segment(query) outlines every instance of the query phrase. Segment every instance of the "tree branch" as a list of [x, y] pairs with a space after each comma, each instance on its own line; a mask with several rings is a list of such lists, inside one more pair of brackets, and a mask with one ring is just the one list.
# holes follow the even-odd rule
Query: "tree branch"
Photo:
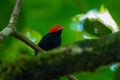
[[15, 27], [16, 22], [21, 8], [22, 0], [17, 0], [14, 8], [10, 19], [8, 24], [0, 33], [0, 42], [4, 40], [5, 38], [11, 34], [16, 30]]
[[101, 39], [95, 39], [87, 40], [79, 42], [66, 46], [55, 49], [46, 53], [47, 54], [42, 54], [37, 56], [29, 57], [23, 57], [15, 62], [14, 62], [10, 64], [1, 64], [0, 67], [0, 73], [5, 75], [0, 76], [0, 78], [2, 78], [6, 80], [8, 79], [17, 80], [39, 80], [37, 79], [44, 80], [48, 80], [54, 78], [71, 74], [82, 71], [93, 71], [97, 68], [101, 66], [110, 64], [116, 62], [120, 61], [120, 40], [120, 32], [118, 32], [105, 37], [104, 37]]
[[19, 33], [19, 32], [16, 31], [11, 35], [18, 39], [22, 41], [32, 48], [38, 52], [46, 52], [38, 46], [27, 38]]
[[18, 32], [17, 32], [15, 27], [16, 25], [17, 19], [19, 15], [22, 3], [22, 0], [16, 0], [16, 4], [15, 5], [10, 19], [8, 24], [0, 33], [0, 42], [1, 42], [7, 37], [10, 35], [13, 36], [22, 41], [28, 45], [35, 50], [39, 52], [43, 52], [44, 51], [31, 41], [22, 35]]
[[19, 15], [21, 8], [22, 4], [22, 0], [16, 0], [16, 3], [13, 10], [11, 17], [9, 21], [9, 24], [7, 24], [11, 27], [15, 27], [15, 25], [17, 21], [17, 19]]

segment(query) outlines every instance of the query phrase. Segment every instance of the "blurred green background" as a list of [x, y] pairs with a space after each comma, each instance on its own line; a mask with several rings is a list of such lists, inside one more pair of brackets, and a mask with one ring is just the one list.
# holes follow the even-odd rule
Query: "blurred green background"
[[[42, 0], [23, 0], [22, 11], [21, 9], [20, 15], [18, 19], [16, 29], [21, 33], [37, 44], [40, 39], [44, 35], [48, 32], [50, 27], [56, 24], [60, 24], [64, 27], [62, 35], [62, 45], [67, 45], [73, 43], [77, 41], [88, 39], [99, 38], [108, 34], [116, 32], [119, 30], [120, 20], [119, 16], [120, 12], [119, 10], [120, 8], [120, 0], [90, 0]], [[1, 43], [0, 44], [0, 60], [7, 63], [8, 62], [13, 61], [20, 57], [20, 56], [25, 55], [33, 56], [33, 50], [22, 42], [14, 38], [10, 37], [9, 36], [6, 40]], [[74, 74], [80, 79], [78, 80], [120, 80], [120, 78], [115, 74], [118, 74], [118, 70], [117, 72], [115, 72], [118, 66], [119, 66], [119, 62], [117, 65], [115, 64], [104, 66], [100, 68], [94, 72], [83, 72]], [[1, 0], [0, 3], [0, 30], [1, 30], [7, 25], [15, 3], [15, 0]], [[64, 77], [61, 77], [61, 80], [68, 80]]]

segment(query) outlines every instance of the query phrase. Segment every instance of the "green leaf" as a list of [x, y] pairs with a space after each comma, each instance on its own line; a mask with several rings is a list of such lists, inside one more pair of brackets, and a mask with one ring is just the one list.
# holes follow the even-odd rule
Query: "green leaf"
[[105, 25], [99, 21], [97, 20], [92, 20], [86, 19], [85, 22], [85, 29], [88, 33], [101, 37], [111, 33], [113, 32]]

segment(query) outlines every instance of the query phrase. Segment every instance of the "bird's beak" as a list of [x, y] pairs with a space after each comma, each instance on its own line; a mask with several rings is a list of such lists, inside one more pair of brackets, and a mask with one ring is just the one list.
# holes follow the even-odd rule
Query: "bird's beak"
[[58, 30], [58, 31], [62, 29], [63, 29], [62, 25]]

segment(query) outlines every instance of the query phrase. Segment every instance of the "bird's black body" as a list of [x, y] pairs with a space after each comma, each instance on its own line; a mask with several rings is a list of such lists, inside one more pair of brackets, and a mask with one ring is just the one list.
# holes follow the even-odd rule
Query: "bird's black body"
[[[61, 36], [61, 34], [62, 30], [57, 31], [59, 32], [54, 32], [48, 33], [44, 36], [43, 37], [38, 44], [39, 47], [46, 51], [56, 48], [60, 46], [62, 41]], [[38, 52], [35, 52], [35, 56], [37, 53]]]

